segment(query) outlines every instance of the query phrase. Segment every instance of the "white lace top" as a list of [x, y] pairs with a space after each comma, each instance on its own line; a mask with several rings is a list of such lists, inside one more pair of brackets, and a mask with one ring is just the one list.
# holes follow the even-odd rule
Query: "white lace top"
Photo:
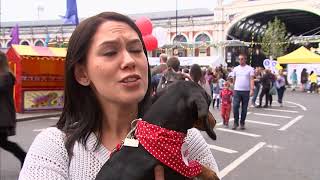
[[[64, 142], [65, 134], [60, 130], [54, 127], [50, 127], [38, 134], [29, 149], [22, 169], [19, 176], [19, 180], [42, 180], [46, 179], [55, 180], [94, 180], [103, 164], [108, 160], [110, 153], [102, 144], [98, 149], [94, 151], [95, 143], [97, 139], [93, 132], [89, 137], [87, 143], [87, 151], [81, 143], [76, 142], [73, 149], [73, 156], [69, 165], [69, 160]], [[190, 148], [190, 159], [194, 160], [198, 160], [198, 162], [209, 167], [218, 173], [218, 167], [210, 149], [199, 131], [193, 128], [189, 130], [185, 141], [188, 142], [188, 148]]]

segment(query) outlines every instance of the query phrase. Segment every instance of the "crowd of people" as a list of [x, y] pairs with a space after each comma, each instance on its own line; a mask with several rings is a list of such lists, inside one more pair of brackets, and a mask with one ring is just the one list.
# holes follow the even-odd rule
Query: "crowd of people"
[[[283, 105], [283, 99], [287, 85], [286, 75], [282, 69], [277, 72], [272, 72], [272, 70], [259, 67], [253, 68], [246, 64], [247, 55], [243, 54], [239, 54], [239, 66], [233, 68], [229, 67], [228, 68], [220, 66], [215, 68], [209, 67], [200, 67], [199, 65], [195, 64], [190, 67], [181, 67], [179, 61], [178, 57], [173, 56], [168, 58], [167, 54], [160, 54], [160, 65], [153, 67], [151, 81], [153, 90], [152, 94], [155, 94], [172, 82], [176, 80], [192, 80], [200, 84], [212, 98], [212, 107], [220, 110], [224, 125], [228, 128], [229, 124], [230, 113], [233, 109], [234, 119], [233, 130], [237, 129], [240, 124], [240, 129], [245, 130], [245, 121], [248, 107], [265, 108], [271, 107], [273, 103], [273, 96], [277, 94], [277, 101], [281, 108]], [[293, 90], [295, 89], [297, 81], [292, 81]], [[291, 78], [296, 78], [296, 75], [292, 74]], [[314, 88], [314, 82], [310, 88]], [[241, 114], [239, 112], [241, 106]], [[311, 74], [309, 79], [312, 79]]]

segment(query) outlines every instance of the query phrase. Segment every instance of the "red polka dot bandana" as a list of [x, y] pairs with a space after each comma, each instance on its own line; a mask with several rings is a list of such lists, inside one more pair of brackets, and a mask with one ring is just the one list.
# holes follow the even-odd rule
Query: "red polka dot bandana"
[[161, 162], [184, 176], [190, 178], [194, 177], [201, 173], [201, 165], [196, 161], [188, 161], [187, 157], [188, 155], [188, 151], [184, 142], [185, 134], [171, 130], [166, 129], [152, 124], [150, 124], [145, 121], [140, 120], [137, 123], [135, 135], [141, 145], [152, 155]]

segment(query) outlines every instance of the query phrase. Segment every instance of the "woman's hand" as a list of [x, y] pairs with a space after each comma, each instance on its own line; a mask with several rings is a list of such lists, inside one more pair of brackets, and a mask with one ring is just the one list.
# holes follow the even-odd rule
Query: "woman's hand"
[[161, 165], [157, 165], [154, 169], [155, 180], [164, 180], [164, 169]]

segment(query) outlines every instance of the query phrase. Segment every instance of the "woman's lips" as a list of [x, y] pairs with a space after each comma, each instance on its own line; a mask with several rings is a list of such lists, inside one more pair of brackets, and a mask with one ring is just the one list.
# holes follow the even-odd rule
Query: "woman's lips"
[[129, 75], [123, 78], [120, 82], [123, 86], [132, 88], [137, 87], [138, 87], [141, 81], [141, 79], [139, 75], [133, 74], [135, 75]]

